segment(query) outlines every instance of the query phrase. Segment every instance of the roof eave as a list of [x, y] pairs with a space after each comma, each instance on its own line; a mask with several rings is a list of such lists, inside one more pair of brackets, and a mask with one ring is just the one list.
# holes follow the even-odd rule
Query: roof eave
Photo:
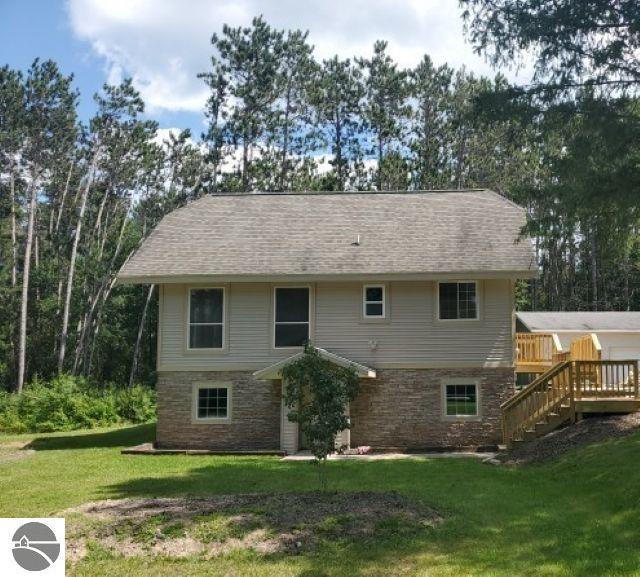
[[131, 274], [119, 275], [117, 281], [121, 284], [147, 284], [200, 283], [213, 281], [220, 282], [265, 282], [312, 281], [322, 280], [329, 281], [334, 280], [338, 281], [399, 280], [411, 281], [416, 280], [450, 280], [507, 278], [514, 279], [532, 279], [538, 276], [538, 270], [493, 270], [459, 271], [392, 273], [383, 273], [374, 271], [363, 273], [291, 273], [269, 274], [214, 274]]
[[[376, 378], [376, 371], [373, 369], [340, 356], [318, 347], [313, 347], [319, 354], [323, 358], [339, 366], [346, 368], [353, 368], [359, 378]], [[276, 380], [281, 378], [281, 372], [284, 367], [302, 356], [305, 352], [301, 351], [289, 357], [253, 373], [253, 377], [259, 380]]]

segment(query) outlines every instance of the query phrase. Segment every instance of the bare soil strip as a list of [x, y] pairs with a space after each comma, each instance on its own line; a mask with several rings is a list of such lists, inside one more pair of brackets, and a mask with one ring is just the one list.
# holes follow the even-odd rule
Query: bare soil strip
[[313, 548], [322, 540], [346, 540], [414, 533], [434, 526], [443, 519], [436, 511], [396, 493], [375, 493], [371, 492], [343, 493], [312, 492], [306, 493], [223, 495], [202, 499], [168, 498], [112, 500], [89, 503], [66, 511], [68, 530], [68, 557], [75, 562], [97, 548], [112, 554], [128, 556], [159, 555], [174, 557], [197, 555], [213, 558], [242, 548], [264, 554], [280, 553], [293, 554]]
[[525, 443], [497, 455], [496, 459], [505, 464], [514, 465], [541, 463], [553, 460], [557, 458], [568, 451], [606, 440], [620, 438], [640, 430], [640, 412], [630, 414], [601, 417], [589, 417], [575, 424], [553, 432], [545, 436]]

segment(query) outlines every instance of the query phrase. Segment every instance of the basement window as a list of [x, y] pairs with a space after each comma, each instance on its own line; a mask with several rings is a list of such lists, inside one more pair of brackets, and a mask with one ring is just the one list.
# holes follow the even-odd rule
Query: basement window
[[310, 329], [310, 292], [308, 287], [279, 287], [274, 290], [275, 310], [274, 344], [276, 348], [297, 347], [303, 346], [309, 339]]
[[478, 416], [478, 386], [474, 383], [469, 384], [445, 384], [445, 416], [450, 417], [461, 417]]
[[193, 415], [195, 421], [207, 421], [212, 422], [229, 420], [231, 416], [231, 385], [220, 383], [201, 383], [193, 385]]
[[363, 314], [365, 318], [385, 318], [386, 313], [385, 308], [385, 289], [384, 285], [365, 285], [363, 288]]
[[477, 292], [477, 281], [461, 281], [459, 282], [440, 282], [438, 288], [439, 320], [473, 320], [478, 319]]
[[223, 349], [224, 319], [224, 288], [199, 288], [189, 290], [189, 306], [188, 349]]

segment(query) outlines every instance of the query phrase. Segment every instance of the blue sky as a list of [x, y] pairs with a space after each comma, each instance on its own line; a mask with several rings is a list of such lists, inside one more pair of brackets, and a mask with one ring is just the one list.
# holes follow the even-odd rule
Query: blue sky
[[[81, 91], [80, 116], [86, 120], [93, 111], [92, 95], [105, 82], [117, 82], [125, 76], [131, 76], [147, 105], [148, 116], [158, 121], [162, 128], [190, 128], [196, 138], [203, 129], [202, 107], [207, 94], [202, 82], [196, 78], [197, 73], [207, 69], [211, 52], [210, 37], [226, 23], [236, 26], [248, 24], [253, 16], [261, 14], [275, 27], [308, 30], [318, 59], [327, 58], [336, 54], [344, 58], [369, 54], [374, 41], [379, 38], [389, 40], [389, 52], [403, 66], [414, 66], [427, 52], [437, 64], [446, 62], [456, 67], [464, 66], [480, 74], [494, 74], [486, 62], [474, 53], [464, 37], [457, 0], [348, 0], [235, 0], [0, 0], [0, 63], [25, 70], [36, 57], [55, 60], [65, 74], [74, 73], [76, 87]], [[503, 71], [510, 79], [526, 80], [529, 75], [528, 67]]]
[[[70, 18], [68, 4], [61, 0], [0, 0], [1, 11], [0, 22], [0, 65], [7, 64], [14, 68], [26, 70], [36, 57], [55, 60], [65, 75], [73, 74], [75, 87], [80, 91], [79, 112], [81, 119], [86, 120], [93, 114], [94, 108], [92, 95], [109, 79], [104, 57], [97, 53], [88, 41], [79, 37], [74, 31]], [[147, 116], [158, 121], [163, 128], [190, 128], [196, 137], [202, 130], [202, 114], [198, 112], [172, 111], [168, 109], [157, 109]]]

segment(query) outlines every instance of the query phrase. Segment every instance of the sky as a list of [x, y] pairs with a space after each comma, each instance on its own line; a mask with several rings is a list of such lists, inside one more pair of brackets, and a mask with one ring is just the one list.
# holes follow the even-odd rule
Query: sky
[[[310, 30], [309, 39], [319, 60], [337, 54], [343, 58], [369, 55], [376, 38], [389, 41], [389, 53], [404, 67], [415, 66], [426, 52], [436, 64], [448, 63], [457, 68], [463, 65], [479, 74], [496, 74], [482, 56], [477, 56], [465, 38], [458, 0], [29, 0], [0, 0], [0, 64], [25, 70], [36, 57], [55, 60], [65, 74], [74, 73], [75, 83], [81, 94], [79, 115], [86, 120], [93, 111], [92, 95], [105, 82], [115, 83], [130, 75], [146, 103], [148, 116], [158, 121], [161, 128], [190, 128], [195, 137], [204, 129], [203, 107], [207, 93], [197, 74], [209, 68], [211, 33], [220, 32], [224, 23], [236, 26], [249, 24], [253, 17], [261, 14], [276, 28]], [[510, 80], [526, 80], [530, 73], [525, 69], [501, 70]]]

